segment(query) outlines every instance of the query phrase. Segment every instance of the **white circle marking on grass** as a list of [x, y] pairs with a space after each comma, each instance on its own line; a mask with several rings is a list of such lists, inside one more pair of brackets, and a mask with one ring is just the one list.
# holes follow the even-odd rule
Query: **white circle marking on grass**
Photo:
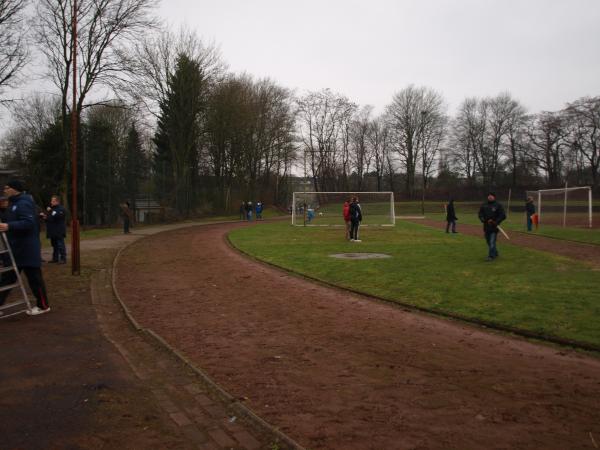
[[337, 254], [332, 254], [328, 256], [340, 259], [351, 259], [355, 260], [374, 259], [380, 259], [391, 258], [391, 255], [384, 254], [378, 253], [341, 253]]

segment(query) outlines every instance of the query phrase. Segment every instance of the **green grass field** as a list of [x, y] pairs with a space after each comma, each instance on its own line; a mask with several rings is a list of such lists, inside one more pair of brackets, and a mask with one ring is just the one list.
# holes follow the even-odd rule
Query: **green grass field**
[[[558, 225], [550, 224], [542, 224], [537, 230], [533, 229], [532, 233], [543, 236], [592, 244], [600, 245], [600, 228], [563, 227]], [[460, 224], [481, 225], [477, 215], [478, 209], [473, 209], [470, 204], [466, 206], [456, 203], [456, 213], [459, 219], [457, 222], [459, 228]], [[502, 226], [505, 230], [526, 232], [526, 223], [524, 213], [519, 213], [511, 212], [509, 216]], [[445, 213], [440, 211], [426, 214], [426, 218], [444, 221], [446, 217]], [[556, 215], [554, 223], [560, 222], [558, 215]]]
[[[562, 210], [560, 205], [556, 203], [554, 210], [547, 209], [543, 216], [544, 221], [537, 230], [531, 233], [553, 238], [600, 245], [600, 213], [600, 205], [596, 201], [593, 206], [594, 210], [593, 220], [596, 228], [591, 229], [581, 226], [574, 226], [587, 223], [587, 213], [568, 212], [566, 229], [562, 227]], [[482, 202], [455, 202], [456, 213], [459, 219], [457, 223], [460, 230], [460, 224], [479, 225], [478, 212]], [[522, 212], [511, 211], [503, 226], [505, 230], [526, 232], [524, 208]], [[395, 204], [396, 215], [400, 217], [421, 215], [421, 202], [411, 201], [413, 202], [399, 202]], [[425, 202], [425, 218], [445, 221], [444, 202]], [[572, 202], [571, 206], [586, 206], [588, 203]], [[546, 202], [546, 208], [550, 208], [551, 202]]]
[[[562, 221], [562, 213], [548, 210], [544, 215], [545, 223], [540, 226], [538, 230], [533, 230], [534, 234], [560, 239], [600, 245], [600, 228], [591, 229], [579, 226], [568, 226], [564, 228], [559, 225]], [[389, 203], [384, 202], [374, 203], [362, 202], [364, 220], [361, 225], [374, 225], [391, 224], [389, 213]], [[343, 226], [342, 204], [335, 204], [322, 205], [315, 212], [315, 216], [310, 225], [319, 226], [328, 225]], [[455, 202], [456, 211], [459, 218], [458, 224], [480, 225], [477, 215], [481, 202]], [[416, 216], [422, 216], [421, 202], [416, 201], [395, 203], [395, 213], [397, 217]], [[506, 230], [515, 231], [526, 231], [525, 213], [512, 211], [503, 226]], [[425, 217], [431, 219], [445, 221], [444, 202], [429, 201], [424, 203]], [[568, 218], [573, 223], [587, 223], [587, 214], [569, 213]], [[297, 224], [303, 224], [303, 218], [300, 213], [296, 218]], [[572, 202], [571, 206], [586, 206], [588, 203]], [[594, 220], [600, 223], [600, 217], [596, 212]], [[600, 205], [594, 204], [594, 211], [600, 210]], [[557, 202], [555, 210], [562, 210]], [[546, 208], [550, 207], [551, 203], [547, 201]]]
[[[600, 315], [600, 277], [592, 268], [582, 263], [557, 256], [503, 244], [499, 248], [501, 257], [492, 263], [484, 262], [487, 250], [483, 239], [462, 235], [447, 235], [441, 231], [402, 221], [395, 228], [362, 230], [363, 243], [351, 243], [344, 240], [342, 230], [334, 228], [293, 227], [286, 223], [270, 224], [236, 230], [231, 233], [230, 240], [239, 249], [260, 259], [304, 275], [386, 299], [453, 314], [553, 336], [600, 345], [600, 330], [597, 320]], [[384, 252], [394, 258], [378, 260], [339, 260], [329, 256], [335, 252]]]

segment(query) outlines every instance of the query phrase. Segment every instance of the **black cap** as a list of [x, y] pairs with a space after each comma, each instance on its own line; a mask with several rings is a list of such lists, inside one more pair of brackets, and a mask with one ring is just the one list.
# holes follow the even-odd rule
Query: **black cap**
[[19, 180], [15, 179], [14, 179], [7, 182], [6, 185], [7, 186], [19, 192], [23, 192], [25, 190], [23, 182]]
[[495, 192], [488, 192], [487, 196], [491, 196], [490, 195], [494, 197], [496, 197], [496, 196]]

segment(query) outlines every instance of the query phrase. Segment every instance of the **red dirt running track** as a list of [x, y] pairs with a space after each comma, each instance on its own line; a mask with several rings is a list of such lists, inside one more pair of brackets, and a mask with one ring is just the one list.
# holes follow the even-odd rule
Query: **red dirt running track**
[[157, 332], [234, 396], [243, 399], [251, 409], [309, 449], [591, 449], [600, 444], [600, 360], [563, 349], [536, 344], [459, 323], [416, 313], [300, 279], [242, 256], [226, 244], [226, 233], [239, 225], [210, 225], [160, 234], [136, 243], [126, 251], [119, 263], [118, 291], [140, 324]]

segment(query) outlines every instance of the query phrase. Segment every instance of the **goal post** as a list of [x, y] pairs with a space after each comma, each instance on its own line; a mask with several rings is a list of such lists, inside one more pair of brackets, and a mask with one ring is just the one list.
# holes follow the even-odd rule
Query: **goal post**
[[363, 218], [360, 226], [395, 226], [395, 205], [393, 192], [294, 192], [292, 200], [292, 225], [299, 226], [305, 225], [312, 226], [344, 226], [343, 211], [343, 205], [345, 201], [350, 201], [352, 197], [356, 196], [361, 207]]
[[526, 192], [527, 197], [531, 197], [537, 202], [536, 209], [539, 225], [543, 224], [559, 225], [563, 227], [570, 226], [593, 228], [592, 188], [589, 186], [581, 186], [579, 187], [569, 187], [554, 189], [549, 189]]

